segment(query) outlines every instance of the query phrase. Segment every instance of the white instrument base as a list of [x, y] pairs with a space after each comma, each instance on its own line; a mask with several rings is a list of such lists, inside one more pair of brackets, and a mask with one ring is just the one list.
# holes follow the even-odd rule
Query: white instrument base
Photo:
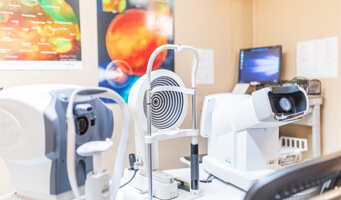
[[[173, 176], [167, 173], [159, 171], [153, 171], [153, 191], [154, 199], [165, 199], [186, 200], [190, 200], [198, 198], [203, 196], [203, 194], [197, 194], [193, 192], [189, 192], [182, 189], [178, 189], [178, 182], [174, 180]], [[123, 193], [123, 195], [125, 200], [143, 200], [148, 199], [148, 178], [145, 171], [138, 171], [135, 177], [131, 183], [119, 190]], [[134, 172], [133, 170], [125, 169], [124, 174], [124, 183], [128, 182], [133, 176]], [[180, 180], [188, 183], [188, 181], [182, 179]]]
[[[119, 190], [124, 193], [122, 200], [148, 200], [148, 193], [146, 192], [143, 193], [135, 188], [128, 185], [123, 188]], [[204, 194], [201, 194], [195, 195], [190, 192], [180, 189], [178, 189], [178, 197], [171, 199], [174, 200], [191, 200], [196, 199], [200, 197], [204, 196]], [[153, 200], [159, 200], [159, 198], [153, 197]]]
[[271, 169], [252, 171], [243, 171], [238, 169], [234, 169], [224, 165], [218, 162], [213, 158], [208, 156], [204, 156], [206, 157], [203, 157], [203, 169], [209, 173], [212, 174], [220, 179], [224, 181], [232, 184], [246, 191], [250, 190], [249, 189], [255, 181], [263, 177], [276, 171], [275, 169]]
[[[12, 193], [2, 196], [0, 196], [0, 200], [36, 200], [40, 199], [53, 200], [71, 200], [74, 198], [70, 198], [70, 196], [73, 197], [73, 195], [72, 191], [71, 191], [64, 193], [57, 196], [53, 195], [41, 197], [41, 196], [35, 198], [31, 197], [30, 198], [20, 195], [17, 193], [16, 192]], [[84, 194], [84, 187], [81, 187], [80, 189]], [[83, 197], [81, 198], [85, 200], [85, 197]]]

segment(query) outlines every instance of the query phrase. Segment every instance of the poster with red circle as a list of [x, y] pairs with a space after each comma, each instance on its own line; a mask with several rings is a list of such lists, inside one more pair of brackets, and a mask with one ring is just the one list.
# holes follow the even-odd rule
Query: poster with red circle
[[[126, 102], [131, 88], [138, 79], [146, 73], [147, 66], [149, 58], [153, 51], [158, 47], [165, 44], [174, 44], [174, 33], [173, 0], [97, 0], [98, 43], [98, 78], [99, 86], [106, 87], [114, 90], [120, 94]], [[156, 57], [153, 66], [153, 70], [162, 69], [166, 69], [174, 71], [174, 52], [165, 50]], [[106, 103], [112, 101], [104, 99]]]

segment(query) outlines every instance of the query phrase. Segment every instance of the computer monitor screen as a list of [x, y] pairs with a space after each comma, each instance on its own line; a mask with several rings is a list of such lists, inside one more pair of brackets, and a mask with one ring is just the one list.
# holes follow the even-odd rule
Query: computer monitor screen
[[239, 66], [239, 83], [248, 83], [252, 82], [267, 83], [272, 83], [276, 84], [279, 82], [281, 62], [282, 46], [271, 46], [267, 47], [256, 48], [246, 49], [240, 49]]

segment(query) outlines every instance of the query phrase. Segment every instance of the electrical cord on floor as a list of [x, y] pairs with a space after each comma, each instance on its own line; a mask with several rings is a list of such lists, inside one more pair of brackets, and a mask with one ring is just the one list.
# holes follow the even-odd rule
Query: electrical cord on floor
[[200, 180], [201, 183], [211, 183], [212, 181], [215, 177], [214, 175], [209, 173], [209, 174], [206, 180], [204, 179], [205, 180]]
[[134, 169], [134, 173], [131, 179], [126, 183], [120, 186], [119, 188], [122, 188], [130, 183], [135, 177], [137, 173], [138, 169]]

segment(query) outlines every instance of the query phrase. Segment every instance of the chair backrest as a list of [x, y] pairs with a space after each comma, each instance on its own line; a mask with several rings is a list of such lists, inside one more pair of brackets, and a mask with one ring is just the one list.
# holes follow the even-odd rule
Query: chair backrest
[[[334, 154], [322, 157], [284, 168], [257, 181], [250, 189], [247, 193], [244, 200], [250, 200], [261, 199], [268, 200], [272, 199], [276, 200], [285, 199], [299, 193], [301, 193], [304, 191], [311, 190], [318, 187], [319, 193], [334, 188], [339, 185], [340, 180], [341, 164], [341, 152], [339, 152]], [[323, 185], [325, 187], [320, 187]]]

